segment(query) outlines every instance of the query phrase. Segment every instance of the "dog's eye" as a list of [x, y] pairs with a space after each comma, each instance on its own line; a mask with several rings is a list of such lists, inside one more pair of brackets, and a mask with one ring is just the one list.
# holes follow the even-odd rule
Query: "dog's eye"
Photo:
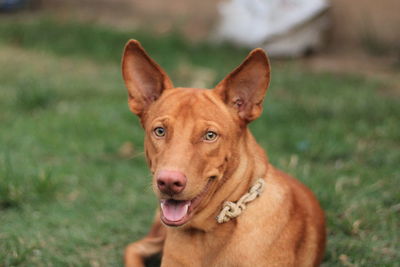
[[207, 131], [203, 137], [204, 140], [209, 142], [212, 141], [216, 140], [217, 136], [218, 137], [217, 133], [216, 133], [212, 131]]
[[159, 137], [164, 137], [166, 133], [166, 130], [162, 127], [156, 127], [153, 131], [156, 136]]

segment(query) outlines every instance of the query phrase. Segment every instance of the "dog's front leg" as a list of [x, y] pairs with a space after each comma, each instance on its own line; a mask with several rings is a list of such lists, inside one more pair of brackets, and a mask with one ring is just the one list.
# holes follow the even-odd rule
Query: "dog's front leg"
[[166, 235], [165, 226], [161, 223], [159, 213], [157, 211], [154, 222], [148, 235], [142, 239], [136, 242], [130, 244], [126, 247], [124, 255], [125, 267], [145, 267], [144, 263], [145, 259], [162, 252], [163, 247]]

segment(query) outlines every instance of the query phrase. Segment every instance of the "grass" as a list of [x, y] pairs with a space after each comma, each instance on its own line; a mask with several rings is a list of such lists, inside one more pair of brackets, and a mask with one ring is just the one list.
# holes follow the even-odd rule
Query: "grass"
[[[122, 32], [93, 25], [64, 22], [48, 19], [33, 21], [1, 20], [0, 28], [0, 266], [121, 266], [124, 245], [146, 234], [152, 219], [155, 202], [150, 186], [150, 177], [145, 164], [142, 145], [143, 133], [136, 118], [128, 111], [125, 91], [120, 73], [119, 61], [124, 43], [130, 38], [139, 39], [152, 56], [166, 69], [178, 86], [188, 85], [197, 77], [187, 76], [187, 71], [204, 76], [203, 82], [211, 87], [241, 61], [248, 52], [225, 46], [191, 45], [175, 34], [157, 37], [142, 33]], [[381, 95], [378, 90], [384, 82], [351, 75], [337, 75], [330, 73], [311, 73], [295, 62], [273, 62], [273, 80], [268, 94], [263, 117], [252, 124], [251, 128], [262, 146], [267, 149], [272, 163], [297, 177], [314, 190], [326, 212], [329, 230], [328, 247], [324, 261], [324, 266], [399, 266], [400, 258], [399, 236], [400, 230], [400, 171], [399, 98]]]

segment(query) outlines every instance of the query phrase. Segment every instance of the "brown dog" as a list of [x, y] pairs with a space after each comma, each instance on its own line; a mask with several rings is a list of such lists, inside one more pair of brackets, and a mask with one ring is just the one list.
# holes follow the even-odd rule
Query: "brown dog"
[[146, 133], [145, 142], [146, 155], [153, 177], [153, 188], [160, 201], [160, 208], [150, 233], [143, 239], [129, 245], [125, 252], [125, 266], [143, 266], [144, 258], [162, 252], [162, 266], [318, 266], [322, 260], [325, 244], [325, 225], [323, 212], [311, 191], [295, 179], [273, 167], [268, 161], [263, 149], [258, 145], [246, 125], [261, 115], [263, 99], [269, 84], [270, 72], [268, 58], [261, 48], [253, 50], [241, 65], [232, 72], [212, 90], [187, 88], [174, 88], [168, 76], [146, 53], [138, 41], [132, 40], [126, 44], [123, 58], [122, 69], [129, 96], [129, 106], [132, 112], [138, 115]]

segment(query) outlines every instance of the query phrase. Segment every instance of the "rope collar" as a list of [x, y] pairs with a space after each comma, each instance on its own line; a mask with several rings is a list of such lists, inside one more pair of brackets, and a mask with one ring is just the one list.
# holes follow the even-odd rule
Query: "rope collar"
[[218, 216], [216, 218], [217, 222], [221, 224], [222, 223], [227, 222], [234, 218], [238, 217], [246, 208], [246, 204], [254, 200], [258, 197], [260, 196], [263, 191], [265, 184], [265, 180], [261, 178], [256, 181], [256, 183], [249, 189], [248, 193], [244, 194], [236, 203], [228, 201], [224, 202], [222, 209]]

